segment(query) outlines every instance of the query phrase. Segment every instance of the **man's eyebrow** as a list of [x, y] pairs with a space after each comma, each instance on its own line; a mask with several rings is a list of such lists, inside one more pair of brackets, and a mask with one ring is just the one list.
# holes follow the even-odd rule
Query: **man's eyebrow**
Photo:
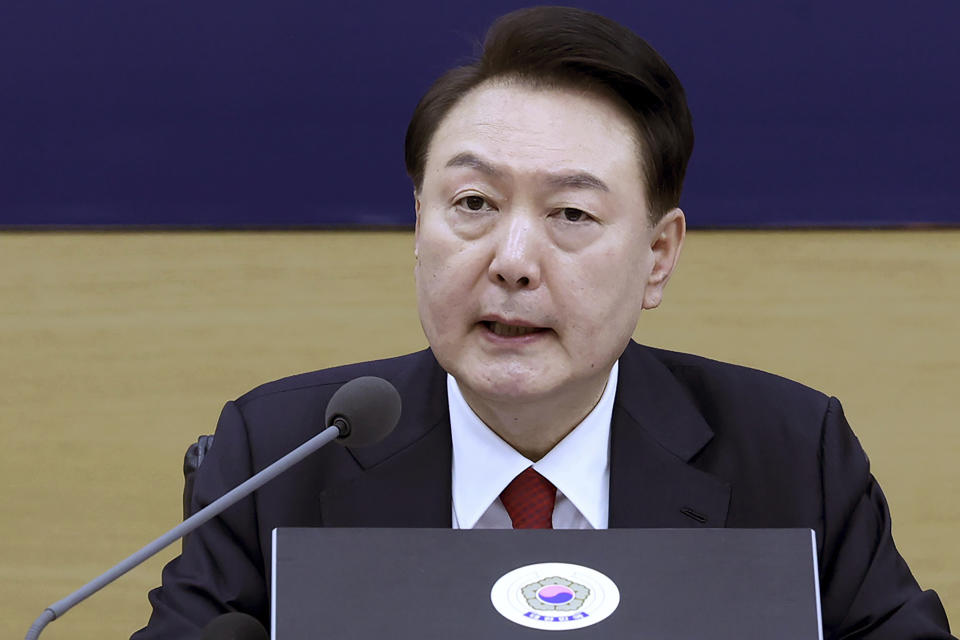
[[468, 168], [476, 170], [491, 176], [498, 177], [503, 173], [493, 165], [487, 162], [470, 152], [461, 152], [453, 157], [446, 163], [446, 167], [457, 167]]
[[[606, 192], [610, 191], [609, 187], [599, 178], [587, 172], [571, 172], [573, 173], [552, 174], [547, 176], [546, 181], [550, 186], [577, 189], [591, 189]], [[504, 173], [492, 164], [469, 152], [461, 152], [453, 157], [446, 163], [446, 167], [462, 167], [476, 170], [493, 177], [501, 177]]]
[[554, 186], [578, 189], [592, 189], [606, 192], [610, 191], [609, 187], [599, 178], [589, 173], [583, 172], [577, 172], [575, 173], [552, 175], [547, 178], [547, 182]]

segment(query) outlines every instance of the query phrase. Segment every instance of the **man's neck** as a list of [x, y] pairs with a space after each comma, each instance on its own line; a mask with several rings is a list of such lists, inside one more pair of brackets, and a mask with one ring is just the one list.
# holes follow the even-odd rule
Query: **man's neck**
[[599, 380], [577, 386], [541, 399], [516, 401], [494, 401], [478, 396], [464, 386], [460, 386], [461, 393], [469, 406], [484, 423], [502, 439], [531, 461], [538, 461], [566, 436], [592, 411], [602, 397], [609, 375]]

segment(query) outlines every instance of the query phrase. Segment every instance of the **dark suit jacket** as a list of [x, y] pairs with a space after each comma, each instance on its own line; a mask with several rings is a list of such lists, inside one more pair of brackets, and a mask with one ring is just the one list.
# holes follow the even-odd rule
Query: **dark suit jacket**
[[[886, 501], [869, 470], [867, 458], [847, 425], [838, 401], [793, 382], [758, 371], [630, 343], [622, 357], [612, 424], [609, 527], [806, 527], [817, 531], [824, 637], [885, 639], [950, 638], [943, 608], [935, 592], [921, 591], [893, 543]], [[135, 640], [197, 637], [207, 621], [228, 610], [242, 610], [267, 621], [271, 529], [278, 526], [451, 527], [451, 440], [444, 373], [429, 350], [393, 359], [359, 364], [295, 376], [262, 386], [223, 407], [213, 446], [196, 475], [194, 506], [202, 507], [320, 431], [328, 399], [342, 383], [361, 375], [378, 375], [391, 381], [401, 393], [404, 409], [397, 429], [382, 442], [366, 449], [325, 448], [198, 530], [163, 572], [163, 585], [149, 594], [154, 610], [148, 627], [134, 635]]]

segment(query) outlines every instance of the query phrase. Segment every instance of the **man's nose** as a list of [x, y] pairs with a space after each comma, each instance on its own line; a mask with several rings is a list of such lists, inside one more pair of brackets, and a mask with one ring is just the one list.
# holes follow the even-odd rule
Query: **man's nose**
[[539, 286], [541, 277], [540, 252], [540, 240], [538, 236], [535, 222], [528, 219], [518, 217], [511, 220], [497, 239], [494, 255], [489, 268], [489, 277], [495, 282], [511, 289], [533, 289]]

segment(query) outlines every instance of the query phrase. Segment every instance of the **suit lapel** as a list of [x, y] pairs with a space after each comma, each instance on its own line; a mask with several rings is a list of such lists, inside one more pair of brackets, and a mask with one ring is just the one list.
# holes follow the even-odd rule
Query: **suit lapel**
[[713, 437], [712, 431], [672, 373], [645, 348], [632, 342], [621, 357], [617, 395], [611, 425], [610, 527], [724, 527], [730, 496], [730, 486], [721, 480], [692, 466], [689, 462]]
[[[645, 348], [631, 342], [620, 360], [620, 376], [611, 426], [610, 528], [669, 527], [722, 527], [725, 523], [730, 496], [730, 485], [688, 463], [710, 441], [714, 434], [672, 373]], [[323, 526], [388, 527], [451, 527], [451, 472], [452, 452], [446, 391], [446, 375], [429, 351], [423, 351], [410, 367], [392, 380], [403, 398], [402, 418], [395, 431], [381, 443], [369, 448], [350, 450], [358, 465], [357, 472], [325, 490], [320, 497]]]
[[358, 472], [324, 491], [320, 497], [323, 526], [378, 527], [415, 527], [442, 528], [451, 526], [451, 471], [452, 449], [446, 391], [446, 374], [438, 364], [430, 351], [423, 351], [411, 366], [392, 379], [402, 398], [401, 418], [396, 429], [382, 442], [370, 447], [349, 450], [359, 466]]

